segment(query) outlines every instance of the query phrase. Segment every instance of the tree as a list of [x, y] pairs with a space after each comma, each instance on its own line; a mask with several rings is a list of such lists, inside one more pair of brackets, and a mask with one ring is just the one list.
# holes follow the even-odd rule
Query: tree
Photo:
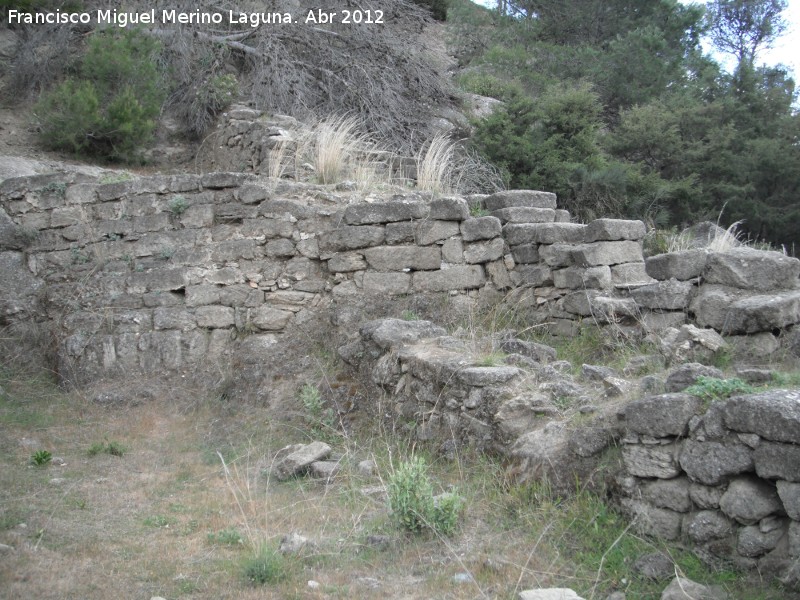
[[736, 57], [739, 65], [753, 65], [755, 57], [759, 51], [770, 46], [786, 29], [786, 23], [781, 14], [787, 7], [787, 0], [715, 0], [707, 7], [707, 20], [712, 41], [718, 50]]

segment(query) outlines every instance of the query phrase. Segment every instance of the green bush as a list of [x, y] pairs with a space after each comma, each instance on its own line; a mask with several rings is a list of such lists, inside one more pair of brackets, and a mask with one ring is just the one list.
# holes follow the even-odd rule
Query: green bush
[[50, 463], [52, 459], [52, 455], [49, 451], [45, 450], [39, 450], [32, 454], [31, 459], [32, 464], [36, 466], [44, 466]]
[[685, 390], [688, 393], [696, 396], [707, 402], [725, 399], [735, 394], [740, 393], [747, 394], [755, 391], [752, 386], [737, 378], [726, 379], [722, 379], [711, 377], [699, 376], [697, 382]]
[[254, 585], [259, 585], [279, 583], [287, 578], [289, 574], [288, 566], [285, 557], [276, 550], [266, 546], [261, 546], [254, 555], [250, 557], [244, 562], [243, 571], [245, 579], [250, 583]]
[[445, 21], [447, 18], [448, 0], [411, 0], [416, 4], [425, 7], [430, 11], [433, 18], [439, 21]]
[[151, 139], [164, 96], [161, 87], [161, 78], [155, 62], [161, 46], [149, 37], [134, 30], [124, 31], [100, 31], [92, 36], [75, 76], [68, 79], [42, 98], [35, 108], [41, 124], [41, 137], [44, 144], [53, 149], [104, 157], [113, 161], [136, 161], [142, 149]]
[[446, 493], [434, 498], [432, 485], [428, 475], [425, 460], [419, 457], [413, 457], [408, 461], [403, 461], [390, 477], [388, 484], [388, 496], [393, 519], [402, 528], [413, 533], [419, 533], [427, 529], [446, 535], [453, 534], [465, 502], [456, 492]]

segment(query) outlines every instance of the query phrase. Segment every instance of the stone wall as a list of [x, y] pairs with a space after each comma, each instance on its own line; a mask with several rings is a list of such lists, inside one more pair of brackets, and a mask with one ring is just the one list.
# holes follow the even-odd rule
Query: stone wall
[[732, 558], [738, 566], [759, 569], [763, 576], [776, 576], [796, 587], [800, 581], [800, 440], [800, 393], [796, 390], [773, 390], [755, 394], [743, 395], [706, 405], [697, 397], [682, 392], [646, 397], [629, 404], [624, 411], [627, 434], [623, 440], [622, 455], [627, 474], [620, 478], [623, 506], [632, 514], [642, 531], [670, 540], [685, 539], [703, 551], [722, 557]]

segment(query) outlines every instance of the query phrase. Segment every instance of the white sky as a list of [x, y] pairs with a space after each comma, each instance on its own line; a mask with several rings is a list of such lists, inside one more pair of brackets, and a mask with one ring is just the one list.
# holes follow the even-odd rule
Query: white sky
[[[787, 8], [784, 12], [784, 17], [788, 23], [787, 29], [783, 36], [779, 39], [773, 48], [762, 52], [758, 58], [758, 62], [773, 65], [780, 63], [790, 68], [796, 77], [800, 77], [800, 0], [788, 0]], [[497, 3], [493, 0], [472, 0], [478, 4], [486, 6], [493, 6]], [[706, 0], [679, 0], [686, 5], [693, 1], [704, 5]], [[723, 61], [723, 57], [718, 57], [718, 60]]]

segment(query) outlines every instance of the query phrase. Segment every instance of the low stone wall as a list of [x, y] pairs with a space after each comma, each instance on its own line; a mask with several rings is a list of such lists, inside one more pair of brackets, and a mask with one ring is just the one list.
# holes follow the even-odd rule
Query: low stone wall
[[698, 397], [679, 392], [647, 397], [630, 403], [623, 411], [627, 434], [622, 441], [622, 456], [627, 474], [619, 478], [622, 506], [636, 518], [637, 525], [645, 532], [668, 540], [685, 539], [703, 551], [733, 560], [739, 567], [758, 568], [763, 576], [774, 575], [796, 588], [800, 582], [800, 395], [797, 390], [772, 390], [756, 394], [737, 396], [705, 406]]

